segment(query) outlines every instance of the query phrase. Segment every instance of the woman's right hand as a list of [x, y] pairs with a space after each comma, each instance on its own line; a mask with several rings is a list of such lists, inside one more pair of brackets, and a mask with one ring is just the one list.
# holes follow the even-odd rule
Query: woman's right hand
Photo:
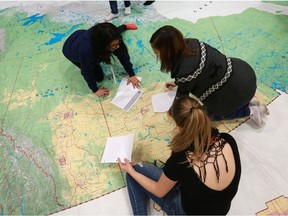
[[171, 89], [177, 86], [174, 81], [170, 81], [172, 82], [166, 82], [165, 84], [166, 88]]
[[134, 169], [132, 165], [131, 164], [128, 159], [125, 158], [123, 162], [119, 159], [121, 158], [118, 158], [118, 163], [121, 169], [123, 169], [125, 172], [130, 174], [133, 170], [134, 172]]
[[99, 88], [95, 93], [96, 95], [100, 97], [107, 96], [109, 95], [109, 90], [105, 88]]

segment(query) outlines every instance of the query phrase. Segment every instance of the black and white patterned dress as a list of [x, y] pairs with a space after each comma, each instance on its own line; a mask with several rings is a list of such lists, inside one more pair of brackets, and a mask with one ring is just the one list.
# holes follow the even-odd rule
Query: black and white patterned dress
[[173, 64], [171, 71], [171, 77], [175, 79], [175, 82], [178, 86], [176, 98], [192, 93], [194, 95], [203, 103], [210, 115], [222, 116], [226, 116], [249, 103], [255, 94], [257, 86], [255, 73], [251, 66], [246, 62], [237, 58], [229, 58], [227, 57], [216, 49], [207, 44], [196, 39], [187, 39], [187, 42], [190, 48], [197, 51], [197, 55], [193, 56], [186, 56], [182, 55], [177, 58]]

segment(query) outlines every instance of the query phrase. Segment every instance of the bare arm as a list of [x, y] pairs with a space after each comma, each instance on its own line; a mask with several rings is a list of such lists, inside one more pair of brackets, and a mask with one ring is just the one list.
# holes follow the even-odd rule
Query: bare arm
[[172, 188], [176, 185], [177, 181], [173, 181], [168, 178], [163, 172], [159, 180], [155, 181], [136, 171], [126, 158], [124, 163], [123, 163], [118, 159], [119, 166], [128, 173], [143, 187], [150, 192], [156, 196], [160, 198], [164, 197]]

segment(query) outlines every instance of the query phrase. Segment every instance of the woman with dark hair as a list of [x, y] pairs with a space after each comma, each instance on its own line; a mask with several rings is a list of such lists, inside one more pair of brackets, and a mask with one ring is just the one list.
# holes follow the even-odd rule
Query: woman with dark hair
[[269, 112], [266, 106], [253, 99], [257, 88], [255, 72], [247, 62], [237, 58], [229, 58], [208, 44], [193, 38], [184, 38], [182, 33], [173, 26], [165, 26], [158, 29], [151, 37], [150, 42], [152, 48], [159, 59], [161, 64], [161, 71], [167, 72], [171, 72], [171, 77], [176, 80], [166, 83], [166, 87], [173, 87], [178, 86], [176, 95], [176, 99], [182, 96], [192, 94], [198, 98], [203, 103], [213, 121], [216, 120], [232, 119], [251, 116], [251, 119], [260, 127], [265, 125], [261, 115], [268, 115]]
[[99, 23], [87, 30], [77, 30], [68, 37], [64, 44], [62, 49], [64, 56], [81, 69], [81, 72], [90, 89], [98, 96], [102, 96], [109, 95], [109, 90], [105, 88], [98, 88], [96, 81], [97, 82], [101, 82], [104, 78], [104, 73], [99, 63], [104, 62], [107, 64], [111, 64], [111, 55], [114, 54], [119, 60], [129, 75], [128, 84], [131, 82], [134, 87], [139, 87], [140, 82], [135, 75], [128, 51], [126, 45], [123, 43], [121, 33], [128, 29], [137, 29], [137, 26], [133, 24], [128, 24], [117, 27], [110, 23]]
[[206, 111], [198, 101], [187, 96], [175, 100], [168, 113], [175, 123], [177, 132], [169, 144], [172, 153], [164, 165], [163, 169], [148, 163], [139, 163], [132, 166], [127, 159], [121, 162], [118, 158], [118, 162], [121, 168], [126, 171], [126, 181], [129, 196], [134, 215], [147, 215], [147, 201], [149, 197], [160, 206], [167, 215], [224, 215], [228, 213], [230, 208], [231, 202], [237, 192], [241, 174], [241, 164], [237, 144], [233, 137], [226, 133], [220, 133], [215, 129], [211, 127], [211, 122]]

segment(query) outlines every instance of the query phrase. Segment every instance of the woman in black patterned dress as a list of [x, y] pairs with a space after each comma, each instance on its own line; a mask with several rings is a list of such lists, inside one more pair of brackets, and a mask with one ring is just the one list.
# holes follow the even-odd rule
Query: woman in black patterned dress
[[212, 120], [225, 120], [252, 116], [251, 119], [259, 126], [266, 125], [261, 116], [269, 113], [267, 107], [257, 101], [252, 100], [255, 94], [257, 86], [255, 73], [252, 67], [246, 62], [238, 58], [233, 58], [227, 57], [216, 49], [205, 43], [193, 38], [184, 38], [182, 33], [173, 26], [165, 26], [158, 29], [151, 37], [150, 42], [152, 48], [160, 60], [161, 66], [161, 71], [167, 72], [171, 72], [171, 78], [176, 80], [165, 84], [168, 88], [178, 86], [176, 99], [182, 96], [192, 94], [198, 98], [203, 103], [209, 114]]

